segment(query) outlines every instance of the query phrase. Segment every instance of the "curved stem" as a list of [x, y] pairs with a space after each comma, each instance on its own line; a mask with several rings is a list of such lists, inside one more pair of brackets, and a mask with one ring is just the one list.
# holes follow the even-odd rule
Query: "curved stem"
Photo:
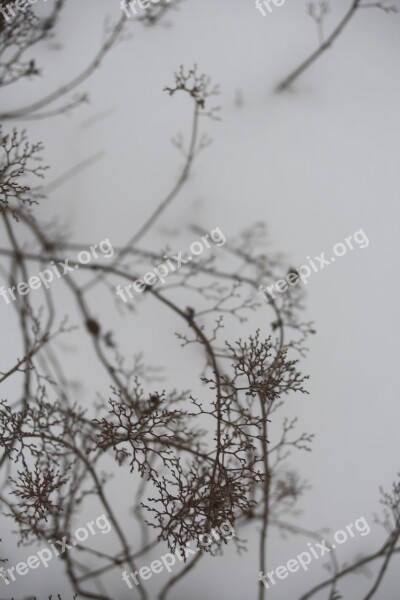
[[[323, 582], [317, 585], [308, 592], [302, 595], [298, 600], [308, 600], [320, 591], [347, 575], [351, 573], [373, 561], [386, 555], [386, 553], [391, 544], [391, 539], [384, 544], [384, 545], [380, 550], [375, 553], [360, 560], [345, 568], [341, 571]], [[400, 548], [391, 550], [391, 555], [400, 552]]]
[[[266, 544], [268, 525], [269, 510], [270, 488], [269, 459], [268, 460], [267, 417], [267, 412], [265, 408], [265, 400], [260, 396], [260, 402], [263, 422], [262, 425], [262, 438], [261, 442], [264, 464], [264, 477], [263, 502], [262, 525], [260, 536], [260, 557], [259, 561], [260, 571], [264, 573], [266, 570]], [[265, 587], [261, 579], [259, 582], [259, 589], [258, 600], [264, 600], [265, 594]]]
[[[137, 242], [142, 238], [175, 198], [188, 178], [193, 161], [195, 157], [198, 134], [198, 128], [199, 110], [197, 102], [195, 102], [191, 139], [187, 158], [181, 174], [177, 181], [171, 190], [133, 237], [129, 240], [127, 244], [120, 249], [111, 264], [114, 266], [118, 265], [123, 257], [130, 252]], [[95, 277], [84, 286], [85, 291], [89, 289], [95, 284], [102, 280], [102, 274]]]
[[314, 52], [286, 78], [280, 83], [277, 89], [279, 91], [285, 90], [307, 69], [328, 49], [330, 48], [333, 43], [354, 15], [359, 6], [361, 0], [352, 0], [351, 6], [345, 16], [326, 41], [322, 43], [320, 47]]
[[73, 90], [88, 78], [99, 67], [102, 60], [107, 53], [117, 40], [127, 19], [124, 13], [101, 48], [91, 63], [86, 67], [82, 73], [60, 88], [40, 100], [22, 108], [6, 112], [0, 114], [0, 121], [16, 119], [30, 115], [35, 112], [46, 107]]
[[119, 254], [115, 262], [118, 262], [126, 252], [140, 240], [165, 210], [175, 197], [187, 179], [195, 156], [195, 152], [197, 143], [198, 127], [199, 111], [197, 102], [195, 102], [195, 107], [193, 120], [191, 140], [186, 162], [181, 175], [173, 188], [135, 235], [131, 239]]
[[[136, 566], [134, 562], [124, 533], [118, 522], [104, 493], [103, 488], [97, 474], [94, 469], [93, 466], [83, 453], [75, 445], [71, 444], [64, 439], [57, 438], [53, 436], [44, 433], [40, 434], [32, 434], [21, 432], [21, 436], [25, 438], [38, 438], [60, 443], [60, 440], [63, 445], [73, 452], [82, 462], [90, 474], [96, 487], [98, 495], [112, 523], [123, 548], [125, 561], [133, 571], [136, 571]], [[146, 591], [143, 587], [139, 587], [139, 594], [143, 600], [147, 600], [148, 596]]]
[[195, 566], [202, 556], [202, 553], [200, 553], [190, 561], [180, 573], [170, 579], [165, 585], [160, 592], [158, 596], [157, 600], [166, 600], [168, 593], [171, 589], [171, 588], [177, 584], [179, 580], [186, 576], [189, 571]]

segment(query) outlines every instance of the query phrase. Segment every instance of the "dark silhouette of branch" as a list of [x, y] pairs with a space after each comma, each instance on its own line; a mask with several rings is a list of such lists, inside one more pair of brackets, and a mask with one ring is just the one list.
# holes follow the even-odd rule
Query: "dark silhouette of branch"
[[19, 109], [7, 111], [0, 114], [0, 121], [11, 120], [28, 117], [32, 118], [33, 114], [40, 110], [45, 108], [72, 91], [92, 75], [101, 64], [105, 56], [114, 45], [120, 36], [127, 18], [123, 12], [121, 17], [117, 24], [112, 28], [111, 32], [91, 63], [77, 76], [70, 81], [53, 92], [47, 95], [40, 100]]
[[341, 33], [353, 17], [360, 6], [361, 0], [352, 0], [350, 8], [338, 25], [327, 39], [322, 43], [318, 49], [314, 52], [303, 62], [287, 77], [278, 85], [278, 91], [286, 90], [292, 83], [330, 48]]

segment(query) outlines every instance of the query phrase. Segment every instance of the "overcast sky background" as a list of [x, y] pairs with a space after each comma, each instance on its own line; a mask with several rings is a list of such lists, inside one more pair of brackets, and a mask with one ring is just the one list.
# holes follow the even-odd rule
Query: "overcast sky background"
[[[116, 45], [97, 72], [79, 89], [90, 94], [91, 104], [78, 109], [71, 116], [27, 124], [30, 140], [44, 140], [49, 182], [80, 161], [103, 150], [103, 159], [49, 196], [36, 213], [67, 223], [73, 241], [89, 245], [108, 237], [115, 246], [125, 244], [175, 181], [183, 162], [169, 140], [179, 131], [188, 137], [192, 109], [186, 98], [170, 98], [163, 90], [180, 64], [196, 64], [221, 86], [222, 122], [203, 121], [214, 142], [197, 160], [190, 181], [141, 246], [156, 251], [165, 243], [164, 231], [180, 230], [173, 238], [177, 248], [186, 248], [195, 239], [187, 227], [196, 222], [207, 231], [219, 226], [230, 240], [243, 228], [262, 220], [268, 224], [271, 250], [284, 252], [292, 265], [302, 264], [308, 255], [317, 256], [362, 227], [371, 242], [366, 249], [356, 249], [312, 277], [307, 288], [306, 320], [314, 320], [318, 334], [311, 339], [309, 356], [302, 362], [302, 370], [310, 375], [309, 396], [289, 399], [287, 414], [300, 416], [300, 429], [317, 434], [313, 453], [294, 455], [292, 462], [314, 486], [301, 503], [300, 526], [316, 529], [327, 526], [334, 532], [364, 515], [371, 526], [371, 535], [352, 539], [339, 550], [340, 562], [374, 550], [383, 539], [382, 530], [373, 524], [373, 513], [379, 511], [379, 485], [389, 488], [399, 468], [398, 334], [399, 184], [400, 16], [370, 9], [360, 10], [329, 52], [296, 82], [293, 91], [277, 95], [275, 85], [318, 45], [315, 25], [305, 13], [305, 2], [290, 0], [263, 19], [251, 0], [186, 0], [178, 12], [168, 15], [168, 25], [147, 29], [132, 23], [132, 39]], [[3, 93], [2, 108], [23, 106], [70, 79], [90, 61], [103, 38], [104, 16], [120, 17], [119, 3], [102, 0], [69, 0], [55, 40], [65, 48], [54, 52], [46, 42], [36, 54], [46, 70], [44, 78]], [[193, 351], [182, 350], [174, 334], [181, 324], [151, 301], [126, 325], [118, 316], [106, 312], [128, 353], [142, 351], [152, 363], [166, 365], [169, 383], [180, 388], [191, 387], [198, 370]], [[256, 536], [249, 530], [249, 552], [239, 557], [230, 546], [223, 558], [206, 559], [173, 594], [174, 600], [255, 597], [259, 567]], [[106, 380], [89, 351], [86, 337], [77, 335], [73, 342], [80, 351], [64, 360], [87, 385], [82, 396], [89, 407], [93, 401], [93, 384], [106, 395]], [[57, 565], [32, 572], [13, 586], [15, 598], [28, 593], [71, 592]], [[326, 575], [322, 565], [314, 561], [308, 574], [293, 574], [272, 590], [269, 597], [274, 600], [295, 598]], [[8, 306], [1, 304], [2, 366], [20, 351], [17, 324]], [[281, 540], [272, 534], [268, 562], [272, 570], [306, 549], [307, 538]], [[378, 594], [379, 600], [393, 600], [398, 597], [398, 575], [394, 566]], [[359, 600], [366, 585], [362, 574], [341, 588], [347, 600]], [[325, 24], [330, 32], [346, 10], [350, 1], [336, 0]], [[15, 547], [13, 535], [6, 545], [11, 564], [21, 561], [34, 550]], [[125, 586], [117, 569], [113, 574], [115, 599], [122, 600], [135, 597]], [[98, 314], [111, 309], [109, 301], [97, 295]], [[267, 335], [270, 319], [260, 312], [258, 325]], [[160, 545], [141, 564], [148, 564], [165, 552]], [[59, 299], [73, 315], [73, 306], [60, 287]], [[106, 111], [108, 116], [90, 125], [88, 118]], [[242, 91], [243, 107], [235, 106], [236, 90]], [[165, 575], [151, 578], [155, 588], [165, 581]], [[233, 341], [238, 332], [230, 330], [227, 337]], [[124, 492], [131, 483], [122, 481]]]

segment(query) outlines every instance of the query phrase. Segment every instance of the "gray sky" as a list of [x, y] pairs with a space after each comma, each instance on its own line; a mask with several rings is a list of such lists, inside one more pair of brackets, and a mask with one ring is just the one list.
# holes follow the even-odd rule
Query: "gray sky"
[[[316, 28], [305, 13], [304, 2], [288, 0], [264, 19], [249, 0], [185, 0], [179, 11], [168, 16], [169, 26], [146, 29], [132, 23], [132, 39], [115, 46], [98, 72], [80, 88], [88, 92], [92, 102], [67, 117], [27, 124], [30, 138], [44, 140], [46, 162], [51, 163], [50, 181], [81, 160], [104, 150], [103, 159], [54, 193], [40, 207], [37, 214], [54, 216], [67, 223], [73, 241], [93, 243], [108, 237], [115, 246], [127, 241], [171, 186], [183, 162], [169, 140], [179, 131], [188, 136], [191, 112], [185, 98], [171, 98], [162, 91], [180, 64], [196, 64], [221, 86], [222, 122], [204, 121], [203, 128], [213, 139], [213, 144], [199, 157], [187, 186], [141, 245], [156, 252], [166, 241], [163, 231], [180, 228], [175, 247], [185, 248], [196, 238], [186, 229], [194, 221], [208, 230], [219, 226], [232, 241], [243, 227], [262, 220], [268, 224], [271, 250], [285, 252], [289, 263], [296, 265], [331, 248], [356, 230], [364, 229], [370, 246], [351, 252], [311, 278], [307, 287], [306, 318], [315, 322], [318, 334], [311, 339], [309, 356], [301, 361], [302, 370], [311, 375], [308, 395], [289, 399], [285, 413], [299, 416], [299, 429], [317, 434], [312, 453], [293, 455], [292, 462], [314, 486], [303, 499], [298, 524], [313, 529], [327, 526], [334, 532], [364, 515], [371, 526], [371, 535], [350, 541], [338, 551], [340, 563], [375, 549], [383, 538], [380, 528], [373, 524], [373, 513], [379, 510], [379, 485], [389, 488], [398, 471], [398, 426], [400, 414], [397, 386], [398, 350], [398, 277], [399, 167], [400, 17], [373, 10], [360, 11], [331, 50], [296, 83], [294, 91], [278, 95], [273, 89], [317, 44]], [[100, 0], [70, 0], [56, 38], [65, 48], [57, 53], [44, 44], [39, 59], [46, 67], [46, 77], [3, 93], [3, 106], [18, 107], [63, 83], [89, 61], [101, 43], [105, 15], [119, 18], [119, 4]], [[151, 302], [127, 327], [117, 316], [120, 340], [128, 353], [143, 351], [153, 364], [166, 365], [168, 381], [183, 390], [198, 373], [194, 352], [182, 350], [174, 336], [178, 323]], [[176, 592], [173, 599], [228, 598], [236, 600], [255, 595], [258, 574], [257, 537], [249, 528], [247, 554], [238, 557], [231, 546], [223, 558], [207, 559]], [[325, 576], [323, 566], [315, 561], [307, 574], [294, 574], [271, 591], [272, 600], [294, 598]], [[268, 561], [272, 570], [306, 548], [308, 538], [281, 540], [272, 533]], [[49, 592], [50, 581], [61, 582], [55, 566], [48, 572], [33, 572], [13, 589], [13, 594]], [[1, 305], [2, 365], [18, 352], [15, 327], [7, 306]], [[106, 395], [96, 362], [88, 357], [84, 402], [93, 402], [93, 384]], [[342, 588], [346, 600], [359, 600], [365, 584], [361, 575]], [[396, 573], [393, 567], [379, 594], [379, 600], [394, 600]], [[350, 2], [336, 0], [326, 23], [330, 32]], [[133, 598], [116, 570], [114, 575], [116, 599]], [[270, 319], [259, 316], [250, 323], [268, 334]], [[13, 549], [14, 564], [32, 552], [28, 548]], [[108, 117], [86, 127], [87, 118], [109, 110]], [[141, 563], [148, 564], [163, 553], [160, 546]], [[79, 370], [80, 358], [67, 356], [67, 364]], [[235, 106], [236, 89], [243, 94], [243, 107]], [[96, 296], [100, 314], [110, 303]], [[86, 342], [78, 334], [73, 341], [84, 351]], [[232, 341], [239, 333], [231, 328], [228, 338]], [[68, 313], [71, 302], [60, 296]], [[153, 585], [165, 582], [164, 574]]]

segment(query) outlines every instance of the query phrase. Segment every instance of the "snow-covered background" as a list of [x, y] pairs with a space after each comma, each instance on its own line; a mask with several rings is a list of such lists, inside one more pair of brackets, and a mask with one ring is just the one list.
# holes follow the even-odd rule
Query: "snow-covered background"
[[[379, 511], [379, 485], [389, 488], [399, 468], [398, 331], [398, 296], [400, 151], [400, 16], [373, 9], [360, 10], [331, 49], [284, 94], [275, 93], [277, 83], [317, 46], [317, 33], [302, 0], [288, 0], [264, 19], [250, 0], [188, 0], [166, 18], [169, 25], [147, 29], [132, 23], [132, 39], [116, 45], [99, 69], [81, 88], [90, 94], [91, 104], [53, 120], [27, 123], [30, 139], [45, 142], [45, 161], [51, 165], [50, 181], [81, 161], [103, 150], [103, 159], [55, 191], [39, 209], [38, 215], [55, 215], [70, 228], [72, 241], [94, 243], [108, 237], [115, 246], [125, 244], [174, 182], [183, 161], [169, 141], [179, 131], [188, 136], [192, 109], [184, 98], [171, 98], [162, 91], [180, 64], [196, 64], [221, 86], [222, 122], [203, 122], [214, 143], [197, 159], [190, 181], [142, 246], [158, 251], [163, 230], [180, 229], [177, 247], [186, 248], [194, 238], [187, 230], [193, 221], [208, 230], [218, 226], [232, 239], [243, 227], [262, 220], [268, 223], [271, 250], [283, 251], [295, 266], [324, 251], [362, 227], [371, 242], [365, 250], [357, 249], [311, 277], [307, 290], [307, 318], [315, 321], [318, 334], [311, 339], [309, 356], [302, 362], [302, 370], [310, 374], [309, 396], [291, 399], [288, 410], [299, 416], [301, 429], [316, 433], [313, 453], [294, 455], [292, 462], [314, 486], [302, 500], [298, 524], [313, 530], [327, 525], [334, 532], [364, 515], [371, 526], [370, 536], [355, 538], [340, 548], [338, 558], [342, 562], [377, 548], [384, 534], [373, 522], [373, 513]], [[92, 59], [102, 40], [104, 17], [120, 18], [119, 2], [101, 0], [69, 0], [55, 40], [65, 48], [57, 52], [44, 43], [37, 59], [47, 68], [44, 77], [3, 94], [2, 107], [20, 107], [67, 81]], [[238, 600], [255, 596], [258, 578], [257, 539], [249, 530], [248, 552], [238, 557], [231, 547], [223, 558], [207, 559], [173, 593], [174, 600], [212, 598]], [[193, 372], [182, 368], [190, 358], [174, 336], [178, 324], [152, 303], [122, 331], [123, 344], [132, 354], [141, 350], [154, 363], [168, 366], [168, 378], [180, 388], [191, 387]], [[59, 565], [44, 572], [40, 568], [14, 584], [12, 595], [70, 592]], [[308, 574], [294, 573], [267, 594], [273, 600], [295, 598], [326, 575], [323, 565], [314, 561]], [[272, 534], [268, 562], [272, 570], [306, 549], [307, 538], [280, 539]], [[19, 341], [9, 307], [1, 303], [2, 366], [19, 352]], [[397, 600], [399, 586], [398, 569], [393, 566], [378, 595], [379, 600]], [[1, 536], [13, 565], [34, 551], [16, 547], [6, 525]], [[366, 585], [363, 574], [341, 587], [347, 600], [359, 600]], [[330, 32], [347, 9], [350, 0], [334, 0], [325, 26]], [[82, 377], [100, 389], [105, 380], [90, 356]], [[114, 581], [114, 597], [119, 600], [136, 597], [124, 586], [118, 568], [108, 581]], [[158, 547], [142, 562], [147, 565], [166, 551]], [[164, 573], [150, 580], [155, 589], [166, 579]], [[85, 357], [86, 339], [76, 338]], [[82, 355], [76, 359], [77, 378], [82, 367]], [[88, 119], [106, 111], [105, 117], [92, 123]], [[234, 101], [239, 90], [244, 102], [240, 106]], [[268, 322], [258, 324], [267, 331]]]

